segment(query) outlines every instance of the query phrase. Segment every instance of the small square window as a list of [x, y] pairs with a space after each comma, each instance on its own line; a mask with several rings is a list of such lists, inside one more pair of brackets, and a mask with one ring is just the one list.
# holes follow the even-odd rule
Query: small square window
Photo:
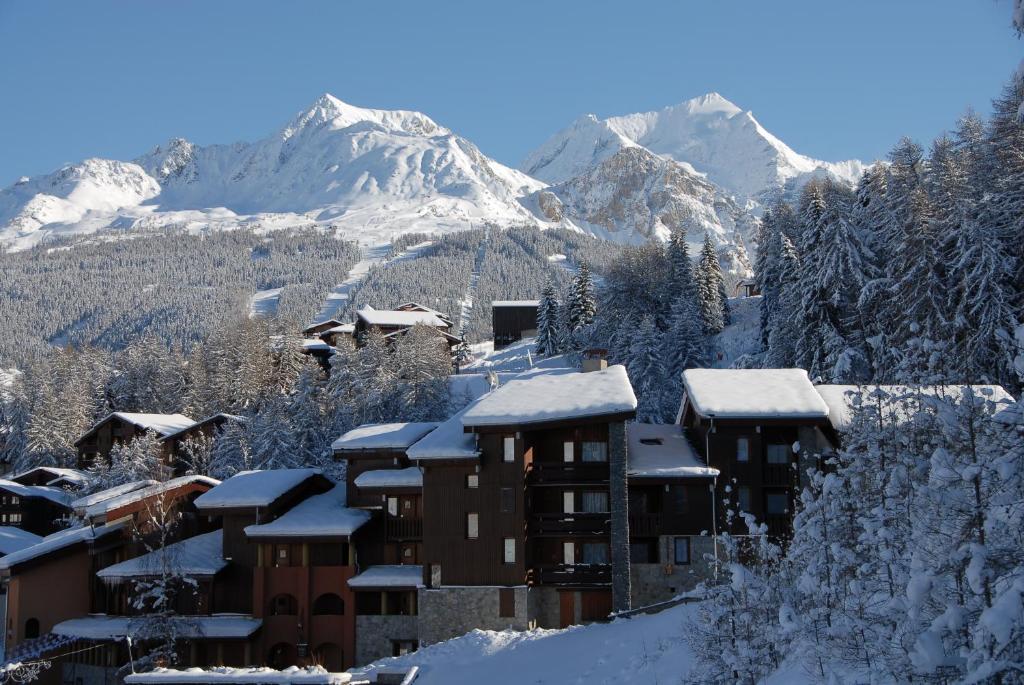
[[467, 537], [470, 539], [476, 539], [479, 535], [479, 518], [478, 513], [467, 513]]
[[674, 563], [678, 565], [690, 564], [690, 541], [689, 537], [674, 537]]
[[770, 464], [779, 464], [783, 465], [788, 464], [791, 450], [789, 446], [784, 444], [768, 444], [766, 450], [766, 461]]
[[607, 443], [603, 442], [582, 442], [582, 462], [608, 462], [608, 456]]
[[393, 516], [397, 516], [398, 512], [398, 499], [395, 497], [387, 497], [387, 510], [389, 515]]
[[503, 461], [507, 463], [515, 461], [515, 437], [508, 436], [503, 439]]
[[789, 508], [789, 500], [788, 495], [784, 492], [769, 492], [765, 494], [765, 504], [766, 514], [776, 516], [782, 516], [788, 514]]
[[571, 441], [567, 441], [563, 443], [563, 461], [567, 463], [573, 462], [575, 458], [575, 443]]
[[744, 437], [745, 438], [738, 438], [736, 442], [736, 462], [749, 462], [749, 439]]
[[575, 513], [575, 493], [571, 491], [565, 491], [563, 494], [563, 513]]
[[479, 488], [479, 476], [476, 474], [469, 474], [466, 478], [466, 488]]
[[514, 538], [504, 538], [503, 545], [503, 561], [507, 564], [515, 563], [516, 559], [516, 542]]
[[738, 488], [738, 507], [741, 512], [750, 513], [751, 511], [751, 492], [749, 487], [742, 486]]

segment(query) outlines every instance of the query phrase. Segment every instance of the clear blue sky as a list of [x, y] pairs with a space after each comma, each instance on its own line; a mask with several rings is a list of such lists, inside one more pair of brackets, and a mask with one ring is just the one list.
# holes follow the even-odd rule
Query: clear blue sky
[[129, 159], [176, 135], [204, 144], [257, 139], [275, 130], [325, 91], [362, 107], [418, 109], [477, 143], [485, 153], [513, 166], [550, 135], [587, 111], [603, 116], [655, 109], [714, 90], [755, 114], [767, 128], [802, 153], [825, 159], [880, 157], [905, 133], [925, 142], [950, 125], [970, 105], [983, 112], [1016, 67], [1024, 48], [1010, 30], [1010, 0], [794, 0], [532, 1], [403, 2], [168, 0], [161, 2], [0, 0], [0, 186], [91, 156]]

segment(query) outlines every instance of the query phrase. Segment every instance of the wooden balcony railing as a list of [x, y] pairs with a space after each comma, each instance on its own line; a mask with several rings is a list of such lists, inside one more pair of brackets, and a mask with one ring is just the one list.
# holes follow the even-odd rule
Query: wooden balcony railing
[[662, 515], [654, 513], [631, 513], [629, 515], [629, 531], [631, 536], [642, 537], [649, 537], [659, 535], [662, 529]]
[[389, 541], [422, 540], [422, 533], [423, 523], [421, 518], [405, 518], [390, 516], [386, 516], [386, 536]]
[[763, 471], [763, 480], [765, 485], [788, 486], [793, 484], [794, 476], [795, 472], [790, 464], [771, 464], [765, 463]]
[[610, 473], [608, 464], [604, 462], [572, 463], [565, 462], [543, 463], [533, 462], [528, 469], [528, 483], [536, 485], [562, 485], [578, 483], [585, 484], [598, 483], [608, 483], [610, 479]]
[[611, 583], [611, 564], [576, 564], [570, 565], [563, 564], [535, 567], [531, 573], [532, 580], [538, 584], [551, 585], [607, 585]]
[[605, 536], [610, 534], [611, 522], [611, 513], [535, 513], [529, 518], [528, 534], [532, 536], [596, 535]]

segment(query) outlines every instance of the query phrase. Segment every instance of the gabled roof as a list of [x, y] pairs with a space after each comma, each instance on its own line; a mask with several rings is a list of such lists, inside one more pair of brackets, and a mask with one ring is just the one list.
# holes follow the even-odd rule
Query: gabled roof
[[363, 308], [356, 312], [356, 316], [368, 326], [403, 327], [410, 327], [417, 324], [422, 324], [439, 328], [446, 328], [450, 326], [449, 322], [440, 318], [435, 314], [429, 312], [413, 311], [379, 310]]
[[361, 509], [350, 509], [345, 507], [345, 484], [339, 484], [327, 492], [309, 497], [272, 521], [263, 524], [246, 526], [245, 535], [250, 538], [348, 538], [371, 518], [371, 513]]
[[245, 417], [228, 413], [220, 412], [195, 422], [191, 425], [187, 426], [165, 436], [162, 440], [167, 441], [176, 439], [184, 434], [195, 430], [200, 429], [208, 424], [220, 422], [229, 422], [245, 423], [249, 420]]
[[223, 530], [218, 530], [195, 536], [169, 545], [163, 550], [159, 550], [103, 568], [97, 572], [97, 576], [109, 582], [119, 582], [132, 578], [141, 578], [161, 575], [163, 560], [170, 559], [173, 566], [173, 571], [189, 577], [206, 577], [214, 575], [226, 567], [227, 563], [223, 558]]
[[[437, 334], [443, 337], [450, 342], [458, 343], [462, 341], [462, 338], [442, 330], [438, 329]], [[407, 327], [394, 331], [383, 336], [386, 339], [405, 335], [413, 327]]]
[[684, 395], [683, 400], [684, 406], [688, 403], [699, 416], [706, 418], [737, 419], [761, 419], [822, 420], [828, 417], [829, 409], [802, 368], [787, 369], [689, 369], [683, 372]]
[[75, 443], [77, 445], [91, 435], [101, 426], [115, 418], [145, 430], [151, 430], [159, 436], [164, 437], [180, 430], [188, 427], [195, 423], [194, 419], [182, 414], [163, 414], [120, 412], [113, 412], [97, 422], [84, 433]]
[[336, 451], [404, 450], [438, 427], [438, 422], [397, 422], [380, 424], [364, 424], [347, 432], [333, 442], [331, 447]]
[[10, 554], [29, 547], [42, 541], [42, 537], [16, 527], [8, 526], [0, 526], [0, 555]]
[[590, 372], [541, 372], [524, 374], [489, 393], [468, 408], [462, 418], [463, 426], [469, 428], [492, 426], [515, 426], [610, 416], [632, 416], [638, 404], [625, 368], [619, 364], [603, 370]]
[[111, 525], [87, 526], [62, 530], [45, 537], [37, 543], [6, 555], [0, 559], [0, 569], [11, 569], [20, 564], [38, 559], [55, 552], [80, 544], [86, 544], [123, 529], [127, 523], [122, 521]]
[[312, 323], [302, 330], [303, 333], [308, 333], [313, 331], [313, 330], [326, 324], [341, 325], [343, 322], [339, 320], [331, 318], [332, 319], [328, 319]]
[[358, 475], [354, 481], [354, 485], [360, 489], [414, 488], [421, 488], [423, 484], [423, 476], [422, 469], [418, 467], [408, 467], [401, 469], [380, 469], [367, 471]]
[[68, 492], [62, 489], [48, 486], [27, 486], [13, 481], [0, 479], [0, 489], [23, 498], [38, 498], [47, 500], [63, 507], [70, 508], [71, 497]]
[[87, 495], [78, 498], [72, 501], [70, 505], [78, 515], [84, 516], [87, 509], [92, 506], [110, 499], [118, 497], [126, 493], [141, 489], [159, 483], [155, 480], [141, 480], [123, 484]]
[[321, 470], [314, 468], [257, 470], [239, 472], [197, 498], [194, 503], [198, 509], [208, 511], [216, 510], [262, 508], [270, 505], [293, 489], [313, 478], [323, 478]]
[[89, 479], [88, 475], [83, 471], [77, 469], [46, 466], [38, 466], [18, 473], [11, 477], [10, 480], [20, 482], [40, 472], [51, 475], [45, 484], [49, 484], [55, 480], [61, 479], [66, 482], [77, 483], [86, 483]]
[[325, 331], [323, 331], [321, 335], [334, 334], [350, 334], [354, 333], [355, 327], [355, 323], [345, 323], [333, 327]]
[[189, 475], [158, 482], [105, 499], [86, 508], [85, 516], [89, 518], [101, 517], [111, 512], [135, 503], [150, 499], [183, 487], [194, 484], [213, 488], [219, 485], [221, 481], [208, 477], [199, 475]]
[[719, 470], [708, 467], [695, 451], [678, 424], [661, 424], [627, 423], [628, 449], [627, 472], [628, 478], [709, 478], [719, 475]]
[[440, 311], [415, 302], [409, 302], [398, 305], [395, 309], [398, 310], [404, 310], [419, 311], [433, 314], [442, 319], [451, 322], [452, 318], [445, 313]]
[[424, 588], [422, 566], [418, 565], [378, 565], [372, 566], [348, 580], [349, 587], [355, 589], [404, 588]]

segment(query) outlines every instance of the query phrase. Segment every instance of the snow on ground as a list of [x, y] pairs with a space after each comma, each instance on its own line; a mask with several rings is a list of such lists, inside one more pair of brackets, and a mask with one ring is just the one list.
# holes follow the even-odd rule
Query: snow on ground
[[458, 328], [460, 335], [464, 335], [464, 332], [469, 324], [471, 314], [476, 298], [476, 291], [480, 276], [480, 272], [486, 253], [487, 245], [490, 235], [490, 228], [485, 224], [485, 229], [484, 238], [481, 242], [474, 260], [474, 264], [467, 287], [466, 292], [461, 303]]
[[474, 631], [448, 641], [424, 647], [408, 656], [384, 659], [351, 672], [357, 677], [371, 676], [378, 671], [398, 667], [420, 666], [420, 674], [416, 685], [524, 685], [589, 685], [637, 683], [678, 684], [688, 673], [694, 658], [685, 637], [686, 622], [696, 616], [696, 604], [684, 604], [653, 615], [644, 615], [603, 624], [576, 626], [560, 630], [502, 631]]
[[536, 352], [536, 338], [525, 338], [495, 352], [492, 340], [471, 346], [471, 351], [476, 359], [464, 367], [464, 371], [472, 373], [503, 372], [521, 372], [536, 368], [553, 369], [569, 369], [575, 367], [566, 355], [557, 355], [550, 357], [539, 356]]
[[714, 338], [715, 356], [711, 365], [716, 368], [729, 368], [739, 359], [745, 355], [753, 355], [760, 352], [760, 310], [761, 296], [729, 298], [732, 318], [730, 325]]
[[273, 288], [269, 289], [256, 291], [252, 296], [250, 300], [250, 309], [249, 314], [250, 318], [259, 317], [268, 317], [276, 314], [282, 288]]
[[315, 322], [324, 321], [336, 317], [343, 311], [351, 296], [353, 289], [366, 278], [371, 268], [380, 264], [397, 262], [415, 258], [425, 249], [433, 245], [433, 241], [426, 241], [410, 247], [392, 258], [387, 258], [391, 248], [390, 242], [370, 246], [364, 252], [364, 257], [351, 268], [345, 280], [337, 285], [327, 296], [321, 309], [315, 318]]

